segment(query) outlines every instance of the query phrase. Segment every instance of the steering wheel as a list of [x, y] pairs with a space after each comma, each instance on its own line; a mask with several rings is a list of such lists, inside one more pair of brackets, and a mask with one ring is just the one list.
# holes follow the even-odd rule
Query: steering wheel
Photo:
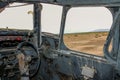
[[[28, 64], [29, 72], [29, 76], [32, 77], [36, 74], [39, 68], [40, 64], [40, 59], [39, 54], [36, 47], [34, 46], [35, 45], [29, 42], [22, 42], [20, 43], [19, 43], [17, 47], [16, 54], [17, 55], [21, 53], [22, 53], [25, 57], [28, 56], [32, 59], [30, 61]], [[32, 50], [30, 49], [28, 48], [32, 48]], [[26, 48], [23, 47], [27, 46], [26, 47]], [[24, 48], [24, 49], [23, 50], [23, 48]]]

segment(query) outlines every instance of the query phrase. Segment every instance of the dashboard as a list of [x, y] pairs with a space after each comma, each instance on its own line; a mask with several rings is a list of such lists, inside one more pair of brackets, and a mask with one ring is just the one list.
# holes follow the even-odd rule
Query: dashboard
[[[1, 30], [0, 28], [0, 72], [1, 70], [0, 75], [0, 77], [11, 77], [17, 75], [15, 74], [19, 74], [18, 61], [18, 59], [16, 57], [16, 50], [19, 43], [26, 42], [32, 42], [32, 37], [33, 39], [32, 32], [28, 30], [29, 31], [25, 30]], [[22, 49], [25, 51], [26, 55], [32, 56], [35, 57], [37, 55], [35, 51], [30, 47], [28, 46], [24, 46]], [[36, 64], [37, 60], [38, 59], [34, 59], [30, 64], [30, 74], [33, 75], [33, 73], [36, 69], [37, 63]]]
[[22, 40], [22, 36], [0, 36], [0, 41], [6, 41], [10, 40], [13, 41], [18, 40]]
[[0, 48], [14, 47], [18, 45], [20, 42], [27, 41], [31, 41], [32, 39], [32, 32], [28, 30], [4, 30], [0, 29]]
[[26, 36], [0, 36], [0, 48], [14, 47], [18, 45], [19, 43], [24, 41], [28, 41], [30, 39]]

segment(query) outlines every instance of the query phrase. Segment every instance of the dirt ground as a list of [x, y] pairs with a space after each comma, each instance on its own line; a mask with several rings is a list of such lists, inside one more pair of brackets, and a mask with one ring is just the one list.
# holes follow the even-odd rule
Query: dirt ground
[[66, 46], [70, 49], [82, 52], [93, 54], [101, 56], [105, 55], [103, 53], [103, 48], [106, 38], [108, 34], [107, 32], [90, 32], [88, 33], [81, 33], [69, 34], [65, 34], [64, 38], [64, 42]]

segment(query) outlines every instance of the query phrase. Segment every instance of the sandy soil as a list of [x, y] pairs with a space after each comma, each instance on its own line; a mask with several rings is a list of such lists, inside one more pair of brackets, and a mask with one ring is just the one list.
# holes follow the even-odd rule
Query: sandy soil
[[93, 54], [101, 56], [105, 55], [103, 53], [103, 48], [106, 38], [108, 34], [107, 32], [92, 32], [90, 33], [83, 33], [69, 34], [65, 34], [64, 38], [64, 42], [66, 46], [70, 49], [82, 52]]

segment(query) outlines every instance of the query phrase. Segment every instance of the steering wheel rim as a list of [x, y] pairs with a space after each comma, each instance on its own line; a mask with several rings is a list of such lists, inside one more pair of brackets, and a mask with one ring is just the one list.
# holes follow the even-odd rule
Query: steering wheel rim
[[16, 50], [16, 54], [19, 54], [19, 51], [23, 53], [25, 56], [26, 54], [21, 51], [21, 48], [25, 46], [29, 46], [34, 49], [35, 53], [36, 51], [37, 56], [38, 60], [37, 58], [37, 63], [38, 63], [34, 73], [33, 74], [29, 74], [30, 76], [31, 77], [32, 77], [36, 74], [39, 69], [40, 65], [40, 59], [39, 54], [37, 48], [38, 47], [34, 47], [36, 46], [32, 43], [30, 42], [23, 42], [19, 43]]

